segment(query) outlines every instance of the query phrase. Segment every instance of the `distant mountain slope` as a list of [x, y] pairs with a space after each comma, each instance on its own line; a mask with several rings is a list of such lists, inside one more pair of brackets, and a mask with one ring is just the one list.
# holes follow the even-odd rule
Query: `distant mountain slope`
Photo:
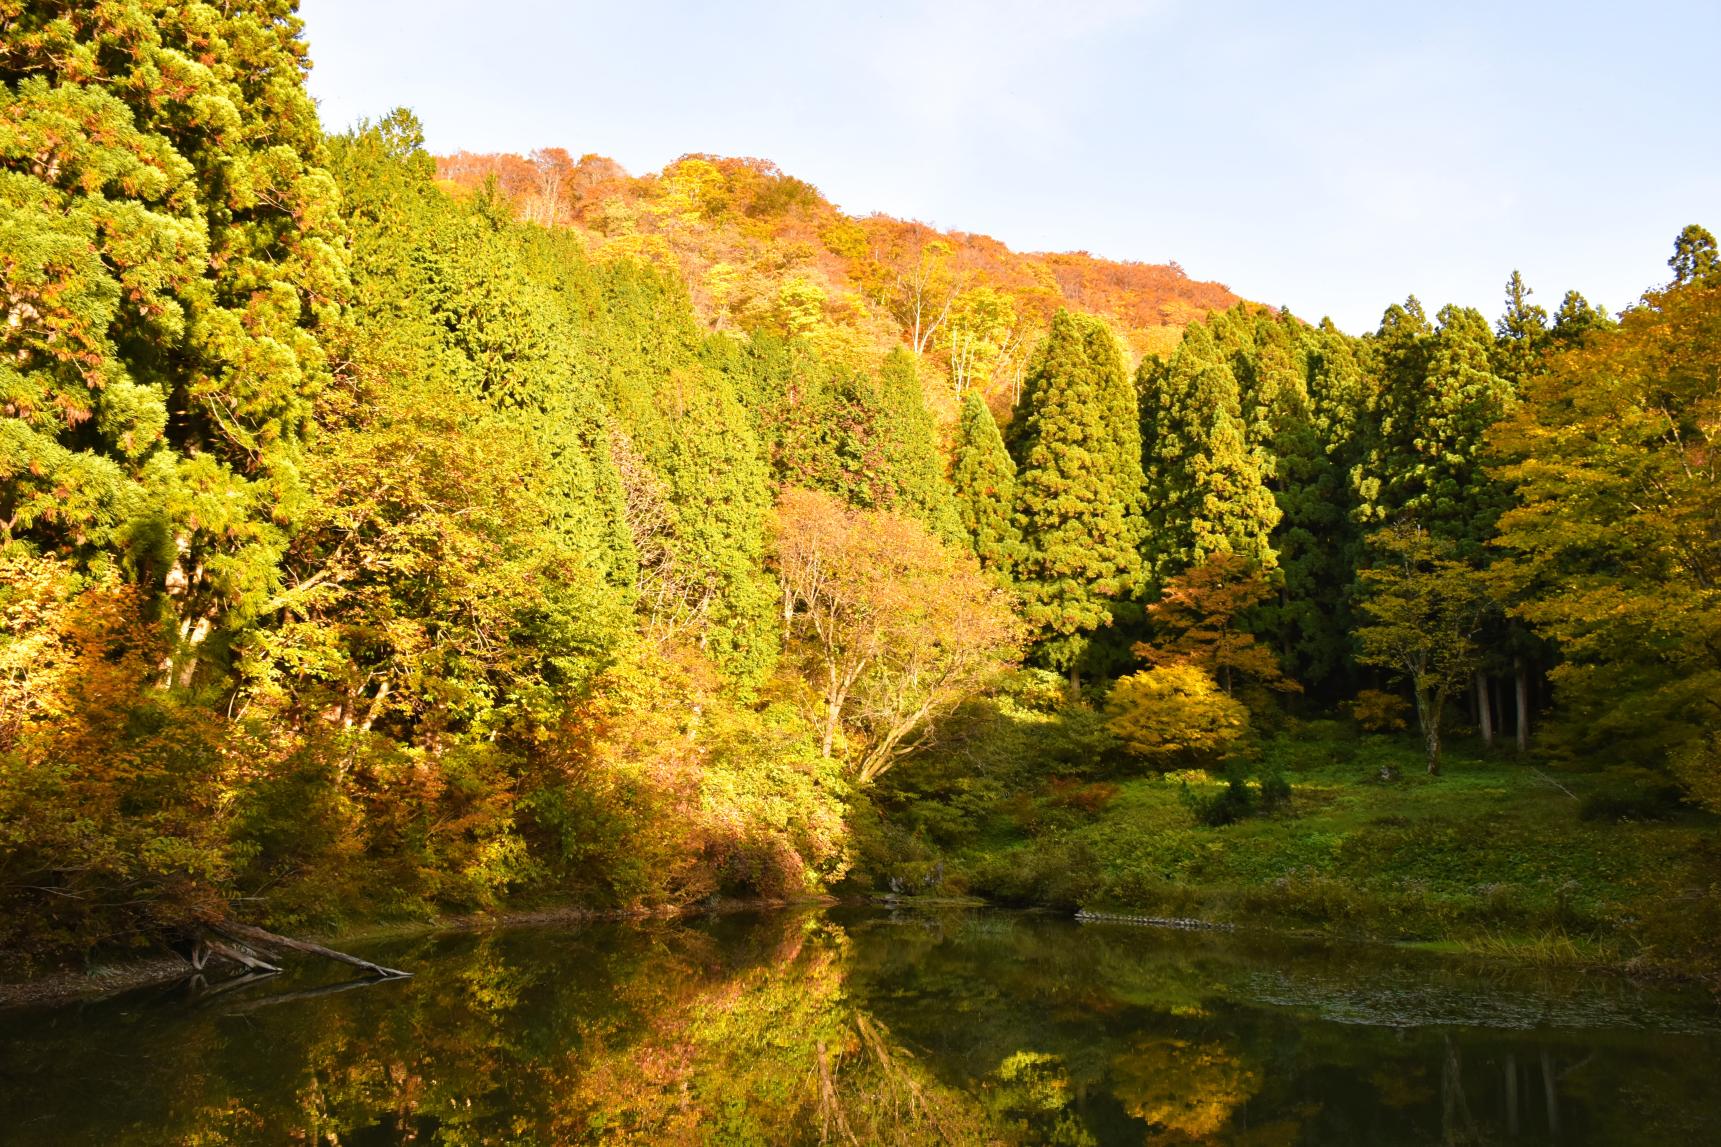
[[814, 187], [764, 160], [689, 154], [657, 173], [633, 177], [612, 160], [589, 154], [577, 160], [558, 148], [530, 155], [460, 153], [438, 158], [438, 177], [456, 189], [475, 190], [492, 181], [519, 218], [581, 231], [599, 256], [635, 255], [675, 268], [684, 276], [697, 311], [713, 330], [770, 328], [815, 339], [836, 353], [871, 354], [905, 341], [944, 367], [954, 399], [971, 385], [992, 393], [1014, 391], [1029, 354], [1053, 312], [1064, 306], [1103, 317], [1139, 356], [1173, 348], [1187, 323], [1240, 301], [1225, 285], [1190, 279], [1179, 266], [1105, 260], [1085, 253], [1018, 253], [990, 236], [936, 230], [924, 224], [880, 215], [845, 215]]

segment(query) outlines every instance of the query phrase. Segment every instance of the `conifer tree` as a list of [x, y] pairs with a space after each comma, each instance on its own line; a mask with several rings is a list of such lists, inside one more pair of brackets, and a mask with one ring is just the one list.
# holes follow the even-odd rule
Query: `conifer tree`
[[1352, 341], [1325, 319], [1319, 328], [1299, 333], [1303, 376], [1279, 391], [1279, 415], [1274, 444], [1277, 466], [1273, 489], [1283, 517], [1272, 538], [1283, 579], [1278, 602], [1265, 607], [1265, 630], [1274, 636], [1289, 671], [1312, 687], [1338, 683], [1350, 662], [1351, 601], [1362, 547], [1349, 471], [1358, 459], [1368, 400], [1367, 380], [1357, 363]]
[[1095, 632], [1111, 624], [1115, 612], [1137, 591], [1143, 530], [1139, 432], [1127, 375], [1113, 337], [1099, 321], [1061, 311], [1054, 318], [1029, 372], [1015, 437], [1018, 472], [1015, 495], [1015, 521], [1024, 538], [1020, 576], [1028, 620], [1042, 633], [1037, 654], [1046, 664], [1067, 671], [1076, 685]]
[[1169, 362], [1145, 361], [1138, 375], [1149, 510], [1149, 530], [1146, 559], [1155, 578], [1161, 582], [1219, 552], [1234, 553], [1266, 571], [1277, 567], [1269, 537], [1281, 514], [1265, 482], [1271, 466], [1264, 449], [1249, 447], [1237, 383], [1227, 357], [1204, 324], [1192, 324]]
[[1676, 237], [1674, 253], [1668, 262], [1674, 273], [1674, 285], [1693, 283], [1712, 285], [1721, 279], [1721, 251], [1713, 234], [1698, 224], [1690, 224]]
[[882, 452], [894, 491], [886, 507], [921, 521], [941, 540], [957, 544], [965, 536], [954, 505], [937, 442], [937, 434], [923, 394], [912, 352], [899, 346], [885, 356], [878, 373], [879, 405], [877, 433], [883, 448]]
[[1531, 291], [1515, 269], [1506, 284], [1506, 303], [1504, 311], [1496, 326], [1494, 348], [1495, 372], [1516, 386], [1533, 371], [1537, 361], [1550, 342], [1549, 318], [1545, 309], [1529, 302]]
[[1021, 536], [1012, 516], [1016, 479], [1015, 468], [987, 404], [977, 391], [971, 389], [964, 398], [952, 466], [952, 480], [956, 509], [970, 543], [986, 570], [1009, 578], [1020, 556]]
[[6, 322], [0, 322], [0, 403], [8, 412], [0, 445], [0, 476], [17, 485], [0, 506], [14, 536], [90, 563], [117, 557], [158, 599], [182, 635], [174, 676], [188, 681], [205, 653], [263, 610], [279, 585], [279, 557], [304, 503], [298, 467], [314, 396], [330, 377], [319, 335], [335, 318], [347, 285], [336, 192], [325, 169], [315, 106], [302, 87], [306, 53], [291, 5], [175, 5], [153, 0], [104, 4], [53, 2], [11, 7], [0, 43], [0, 258], [7, 270]]
[[1503, 491], [1484, 474], [1485, 432], [1511, 407], [1512, 387], [1494, 369], [1493, 333], [1483, 316], [1471, 309], [1448, 306], [1440, 311], [1438, 328], [1429, 325], [1412, 298], [1410, 306], [1390, 308], [1370, 346], [1380, 383], [1374, 439], [1359, 475], [1360, 514], [1366, 522], [1387, 523], [1407, 519], [1456, 544], [1464, 557], [1478, 557], [1501, 509]]
[[770, 671], [780, 640], [774, 589], [763, 569], [766, 525], [771, 499], [768, 469], [748, 415], [736, 396], [731, 376], [706, 362], [700, 333], [683, 285], [654, 267], [627, 259], [593, 265], [576, 235], [532, 226], [519, 228], [531, 276], [552, 288], [565, 316], [563, 331], [574, 342], [583, 365], [596, 368], [610, 419], [609, 447], [619, 469], [636, 558], [639, 605], [650, 623], [663, 631], [688, 630], [732, 678], [755, 685]]
[[1604, 307], [1593, 305], [1577, 290], [1568, 291], [1554, 317], [1551, 336], [1556, 344], [1564, 346], [1580, 341], [1585, 333], [1592, 330], [1607, 329], [1613, 326], [1613, 321]]

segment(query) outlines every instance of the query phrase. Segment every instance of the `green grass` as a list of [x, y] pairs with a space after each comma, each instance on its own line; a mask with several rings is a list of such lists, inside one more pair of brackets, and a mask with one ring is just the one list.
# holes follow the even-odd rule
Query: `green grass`
[[[1262, 765], [1283, 771], [1295, 791], [1288, 809], [1212, 829], [1196, 822], [1181, 787], [1220, 786], [1202, 773], [1111, 778], [1117, 791], [1098, 809], [1071, 810], [1050, 797], [1018, 795], [946, 851], [950, 887], [1010, 902], [1205, 919], [1392, 941], [1551, 964], [1622, 964], [1682, 970], [1714, 966], [1721, 926], [1721, 834], [1713, 818], [1689, 811], [1642, 824], [1582, 818], [1583, 800], [1603, 782], [1593, 775], [1561, 773], [1558, 786], [1509, 752], [1484, 755], [1462, 744], [1447, 756], [1441, 776], [1427, 776], [1409, 739], [1349, 736], [1340, 727], [1316, 725], [1271, 741], [1263, 748]], [[1383, 783], [1379, 769], [1390, 762], [1401, 778]]]

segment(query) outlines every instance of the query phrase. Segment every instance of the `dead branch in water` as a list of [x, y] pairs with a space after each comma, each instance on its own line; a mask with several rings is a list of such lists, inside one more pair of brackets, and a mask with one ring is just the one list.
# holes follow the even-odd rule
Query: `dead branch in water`
[[[272, 948], [316, 956], [361, 968], [377, 978], [389, 979], [410, 977], [412, 973], [383, 966], [325, 946], [276, 934], [255, 926], [229, 921], [213, 921], [204, 925], [207, 929], [242, 945], [255, 947], [264, 954], [273, 956]], [[206, 937], [201, 941], [214, 953], [236, 961], [253, 970], [280, 970], [234, 949], [218, 940]]]

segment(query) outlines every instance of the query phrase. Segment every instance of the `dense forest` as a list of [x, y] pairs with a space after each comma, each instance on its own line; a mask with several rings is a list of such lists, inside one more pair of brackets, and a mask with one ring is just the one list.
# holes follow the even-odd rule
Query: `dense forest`
[[1296, 922], [1426, 939], [1526, 931], [1576, 952], [1686, 964], [1714, 959], [1721, 874], [1721, 253], [1701, 226], [1677, 235], [1666, 281], [1615, 314], [1570, 291], [1550, 313], [1513, 272], [1500, 317], [1406, 299], [1360, 337], [1159, 269], [1072, 256], [1017, 256], [992, 240], [838, 212], [807, 184], [760, 162], [690, 157], [645, 180], [595, 158], [432, 157], [409, 111], [329, 134], [303, 88], [309, 53], [289, 0], [225, 4], [0, 4], [0, 946], [21, 969], [165, 942], [227, 917], [292, 930], [550, 904], [628, 910], [835, 892], [958, 894], [1071, 908], [1234, 914], [1292, 906]]

